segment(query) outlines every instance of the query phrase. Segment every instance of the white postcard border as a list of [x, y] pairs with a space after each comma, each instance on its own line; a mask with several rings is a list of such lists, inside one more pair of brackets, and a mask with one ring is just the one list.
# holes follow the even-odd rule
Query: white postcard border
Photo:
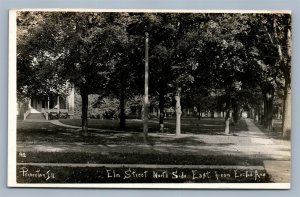
[[16, 116], [16, 105], [17, 101], [16, 96], [17, 92], [16, 75], [16, 27], [16, 15], [17, 11], [32, 11], [67, 12], [154, 12], [177, 13], [256, 13], [277, 14], [282, 13], [291, 14], [291, 10], [241, 10], [237, 9], [231, 10], [227, 9], [221, 10], [180, 10], [174, 9], [170, 10], [166, 9], [98, 9], [54, 8], [36, 8], [32, 9], [27, 8], [23, 9], [11, 9], [9, 12], [9, 65], [8, 74], [9, 78], [8, 101], [8, 159], [7, 182], [7, 187], [25, 187], [48, 188], [148, 188], [190, 189], [264, 189], [291, 189], [291, 183], [170, 183], [131, 183], [123, 184], [125, 183], [105, 184], [93, 184], [89, 183], [83, 184], [68, 184], [62, 183], [58, 184], [54, 183], [46, 183], [41, 184], [37, 183], [17, 183], [16, 170], [17, 163], [16, 156], [17, 147], [16, 132], [16, 127], [17, 123]]

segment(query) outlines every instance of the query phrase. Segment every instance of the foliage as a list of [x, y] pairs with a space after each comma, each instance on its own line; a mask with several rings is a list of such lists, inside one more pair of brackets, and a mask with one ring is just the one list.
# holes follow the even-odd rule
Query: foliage
[[[266, 101], [265, 95], [271, 89], [275, 89], [277, 94], [270, 102], [271, 109], [275, 97], [277, 106], [282, 104], [276, 100], [285, 98], [285, 85], [290, 83], [290, 46], [289, 42], [290, 20], [290, 14], [264, 14], [200, 13], [196, 14], [188, 13], [132, 13], [46, 12], [20, 12], [17, 19], [18, 27], [17, 43], [18, 97], [23, 98], [31, 95], [56, 93], [61, 94], [67, 91], [69, 83], [74, 84], [84, 98], [91, 94], [98, 94], [101, 101], [97, 107], [118, 114], [115, 110], [120, 110], [124, 114], [128, 104], [133, 108], [141, 108], [144, 83], [144, 50], [145, 32], [149, 33], [149, 63], [150, 71], [149, 92], [153, 105], [162, 109], [175, 105], [174, 96], [180, 90], [182, 106], [188, 108], [196, 107], [198, 111], [220, 111], [232, 109], [236, 111], [257, 106]], [[106, 109], [108, 105], [112, 105], [114, 109]], [[83, 98], [83, 106], [87, 105]]]

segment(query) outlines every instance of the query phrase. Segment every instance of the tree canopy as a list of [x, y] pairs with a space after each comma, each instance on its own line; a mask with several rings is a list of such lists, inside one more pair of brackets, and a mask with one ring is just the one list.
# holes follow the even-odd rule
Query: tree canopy
[[[120, 102], [120, 127], [125, 129], [125, 100], [143, 95], [144, 59], [144, 47], [145, 32], [149, 34], [150, 73], [149, 84], [150, 96], [158, 102], [160, 113], [160, 123], [163, 130], [163, 121], [165, 112], [167, 97], [180, 95], [182, 107], [191, 108], [196, 107], [198, 112], [203, 111], [227, 111], [226, 124], [229, 128], [229, 113], [233, 110], [233, 119], [237, 121], [238, 115], [243, 108], [259, 110], [262, 102], [264, 107], [264, 116], [262, 120], [267, 128], [271, 128], [272, 122], [274, 98], [283, 98], [281, 104], [285, 111], [285, 117], [290, 113], [290, 102], [291, 84], [290, 73], [291, 69], [290, 56], [291, 39], [290, 14], [284, 14], [184, 13], [131, 13], [53, 12], [19, 12], [17, 19], [18, 30], [17, 41], [18, 98], [22, 98], [37, 94], [46, 94], [50, 92], [63, 93], [68, 89], [68, 84], [73, 84], [82, 97], [82, 121], [83, 131], [87, 131], [87, 124], [88, 94], [116, 97]], [[285, 127], [285, 133], [291, 128]]]

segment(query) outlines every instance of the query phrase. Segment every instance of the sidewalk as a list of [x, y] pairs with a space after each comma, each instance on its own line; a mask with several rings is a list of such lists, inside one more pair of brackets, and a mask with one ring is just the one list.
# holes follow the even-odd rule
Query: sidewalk
[[[76, 130], [80, 130], [83, 128], [76, 126], [68, 125], [63, 123], [58, 120], [49, 120], [49, 122], [55, 125], [64, 127], [69, 128], [78, 129]], [[88, 129], [91, 131], [102, 131], [101, 129], [91, 128]]]
[[[291, 177], [290, 170], [291, 166], [290, 157], [291, 151], [290, 144], [288, 145], [284, 145], [283, 141], [277, 140], [275, 142], [271, 139], [256, 126], [251, 120], [247, 119], [246, 118], [246, 123], [248, 127], [248, 135], [251, 136], [251, 142], [260, 146], [257, 148], [263, 148], [263, 145], [266, 145], [265, 149], [268, 150], [270, 155], [280, 154], [285, 156], [281, 158], [283, 159], [275, 160], [264, 160], [264, 166], [269, 175], [270, 175], [271, 181], [278, 182], [290, 182], [290, 175]], [[280, 152], [281, 149], [289, 151], [285, 153], [285, 155], [283, 151]]]

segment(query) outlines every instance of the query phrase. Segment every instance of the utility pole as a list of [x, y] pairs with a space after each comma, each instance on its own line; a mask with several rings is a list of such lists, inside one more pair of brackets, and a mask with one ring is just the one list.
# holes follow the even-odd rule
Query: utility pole
[[144, 113], [143, 128], [144, 138], [145, 142], [147, 142], [148, 134], [148, 124], [149, 102], [148, 88], [149, 74], [149, 59], [148, 54], [149, 46], [149, 40], [148, 35], [149, 35], [146, 31], [145, 36], [146, 36], [145, 39], [145, 84], [144, 101]]

